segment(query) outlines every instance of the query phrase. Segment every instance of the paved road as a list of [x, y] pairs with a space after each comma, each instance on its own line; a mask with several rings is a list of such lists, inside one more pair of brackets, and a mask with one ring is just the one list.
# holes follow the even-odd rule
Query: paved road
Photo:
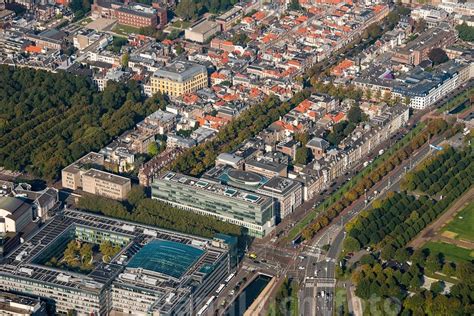
[[[405, 161], [391, 172], [372, 188], [367, 193], [368, 201], [361, 197], [347, 208], [335, 219], [331, 225], [317, 235], [310, 246], [306, 246], [302, 253], [305, 257], [305, 273], [303, 278], [304, 284], [300, 293], [300, 310], [301, 315], [316, 315], [333, 316], [333, 299], [335, 295], [335, 270], [338, 263], [337, 259], [341, 249], [344, 236], [344, 225], [362, 211], [370, 206], [372, 201], [377, 197], [383, 197], [387, 191], [398, 190], [399, 183], [406, 171], [415, 166], [428, 156], [431, 152], [429, 145], [425, 144], [412, 155], [411, 159]], [[326, 254], [321, 251], [321, 250], [326, 244], [331, 244]], [[435, 139], [432, 143], [436, 145], [441, 143], [442, 139]]]

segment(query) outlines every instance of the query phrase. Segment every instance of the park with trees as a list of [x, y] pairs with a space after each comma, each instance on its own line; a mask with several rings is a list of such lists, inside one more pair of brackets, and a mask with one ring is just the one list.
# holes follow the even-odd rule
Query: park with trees
[[473, 184], [474, 180], [470, 177], [465, 177], [465, 174], [474, 174], [474, 155], [470, 147], [464, 150], [458, 150], [448, 147], [434, 156], [426, 160], [413, 171], [407, 174], [401, 184], [401, 188], [408, 191], [388, 193], [385, 199], [374, 201], [371, 209], [363, 212], [346, 226], [348, 237], [345, 243], [346, 251], [357, 251], [368, 246], [381, 250], [382, 259], [388, 260], [395, 254], [398, 249], [402, 248], [423, 229], [445, 210]]
[[176, 7], [175, 12], [176, 15], [187, 21], [191, 20], [195, 20], [199, 17], [206, 13], [217, 13], [222, 12], [229, 9], [238, 2], [235, 0], [206, 0], [202, 1], [188, 0], [181, 0]]
[[145, 117], [160, 108], [164, 108], [168, 102], [161, 94], [145, 100], [142, 96], [138, 83], [132, 80], [125, 84], [119, 83], [109, 83], [103, 92], [98, 92], [91, 79], [62, 72], [54, 73], [34, 69], [0, 66], [0, 164], [8, 169], [27, 172], [34, 176], [52, 180], [58, 180], [61, 169], [91, 151], [98, 151], [114, 137], [131, 128]]
[[[365, 302], [365, 308], [364, 313], [383, 313], [390, 309], [400, 315], [472, 315], [474, 306], [474, 300], [472, 296], [474, 289], [474, 264], [470, 262], [455, 263], [447, 261], [442, 253], [431, 252], [426, 249], [414, 249], [401, 248], [390, 261], [385, 261], [376, 253], [366, 254], [357, 262], [348, 267], [346, 272], [349, 272], [351, 282], [356, 286], [355, 294]], [[425, 282], [427, 276], [432, 276], [436, 273], [441, 274], [443, 278], [430, 283]], [[449, 290], [446, 285], [450, 284]]]

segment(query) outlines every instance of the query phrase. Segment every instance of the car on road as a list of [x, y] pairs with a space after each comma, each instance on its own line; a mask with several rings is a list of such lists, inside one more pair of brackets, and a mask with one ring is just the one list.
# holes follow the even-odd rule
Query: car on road
[[306, 268], [303, 266], [299, 266], [300, 271], [301, 270], [304, 270]]

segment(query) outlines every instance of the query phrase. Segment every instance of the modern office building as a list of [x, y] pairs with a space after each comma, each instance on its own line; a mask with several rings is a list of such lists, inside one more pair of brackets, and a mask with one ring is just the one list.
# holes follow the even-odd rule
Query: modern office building
[[[40, 231], [9, 254], [0, 265], [0, 291], [22, 293], [45, 300], [54, 309], [54, 314], [99, 315], [194, 315], [206, 301], [212, 292], [229, 274], [231, 267], [230, 248], [221, 235], [216, 239], [207, 239], [166, 231], [151, 227], [67, 209], [42, 227]], [[106, 263], [101, 260], [94, 260], [90, 270], [73, 271], [61, 266], [51, 267], [51, 257], [59, 258], [71, 240], [90, 243], [97, 245], [106, 240], [121, 250]]]
[[275, 224], [274, 200], [267, 196], [205, 180], [206, 179], [199, 179], [172, 172], [168, 172], [163, 175], [152, 183], [152, 198], [165, 202], [177, 207], [204, 215], [214, 216], [221, 220], [247, 228], [250, 235], [258, 237], [262, 237], [268, 234], [273, 228]]
[[169, 95], [171, 97], [178, 97], [188, 93], [194, 92], [208, 86], [208, 75], [206, 67], [201, 65], [185, 61], [177, 61], [173, 63], [163, 67], [156, 71], [151, 78], [151, 90], [153, 94], [159, 92]]
[[201, 179], [207, 181], [232, 187], [237, 188], [267, 196], [273, 199], [275, 204], [274, 212], [277, 222], [291, 213], [303, 202], [303, 191], [302, 184], [298, 181], [283, 177], [278, 176], [268, 179], [260, 174], [233, 168], [225, 165], [217, 165], [205, 173]]

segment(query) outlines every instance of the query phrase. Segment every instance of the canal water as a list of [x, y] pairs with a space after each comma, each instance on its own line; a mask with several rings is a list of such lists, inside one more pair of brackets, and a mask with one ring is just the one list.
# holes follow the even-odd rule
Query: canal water
[[251, 305], [263, 290], [270, 281], [272, 279], [268, 276], [264, 275], [259, 275], [245, 288], [228, 309], [226, 312], [226, 316], [242, 316], [245, 312]]

